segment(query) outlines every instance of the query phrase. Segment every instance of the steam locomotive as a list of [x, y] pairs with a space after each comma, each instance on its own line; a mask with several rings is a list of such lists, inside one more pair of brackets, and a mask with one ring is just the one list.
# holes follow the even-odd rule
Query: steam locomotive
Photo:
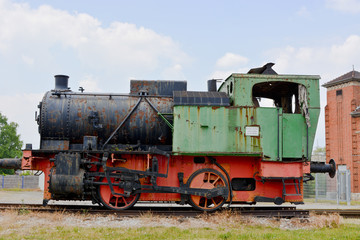
[[[187, 91], [187, 81], [130, 81], [130, 94], [84, 92], [81, 87], [77, 93], [68, 88], [68, 75], [55, 75], [55, 88], [47, 92], [38, 106], [40, 113], [36, 117], [41, 138], [39, 149], [32, 149], [32, 144], [26, 144], [22, 159], [0, 159], [0, 168], [8, 168], [43, 171], [45, 177], [43, 202], [45, 206], [49, 200], [90, 200], [113, 210], [124, 210], [133, 206], [137, 201], [150, 202], [164, 201], [190, 205], [202, 211], [211, 211], [221, 208], [224, 204], [270, 202], [277, 204], [288, 202], [296, 204], [303, 203], [303, 183], [312, 179], [311, 172], [326, 172], [334, 176], [337, 167], [332, 159], [329, 164], [311, 162], [311, 154], [320, 110], [319, 93], [319, 76], [297, 75], [278, 75], [269, 63], [262, 67], [252, 69], [246, 74], [231, 74], [218, 89], [216, 80], [208, 80], [208, 91], [201, 92]], [[265, 102], [270, 102], [271, 106], [261, 106]]]

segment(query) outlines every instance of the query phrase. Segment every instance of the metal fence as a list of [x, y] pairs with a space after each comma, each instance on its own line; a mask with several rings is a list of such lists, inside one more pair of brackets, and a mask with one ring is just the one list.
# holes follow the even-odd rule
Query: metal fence
[[335, 202], [338, 204], [341, 202], [347, 202], [347, 205], [350, 205], [351, 197], [350, 172], [348, 169], [344, 168], [345, 169], [339, 168], [334, 178], [329, 178], [328, 174], [318, 173], [312, 175], [315, 177], [315, 181], [310, 181], [304, 184], [304, 199], [314, 199], [316, 202], [322, 200], [326, 200]]
[[29, 175], [24, 176], [16, 175], [9, 175], [3, 176], [5, 175], [0, 175], [0, 188], [4, 189], [13, 188], [30, 189], [34, 189], [39, 188], [39, 176]]

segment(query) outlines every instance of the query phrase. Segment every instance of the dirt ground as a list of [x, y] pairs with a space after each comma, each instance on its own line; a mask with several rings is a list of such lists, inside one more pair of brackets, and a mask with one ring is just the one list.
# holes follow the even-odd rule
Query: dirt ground
[[300, 229], [310, 229], [328, 227], [335, 227], [341, 224], [351, 223], [360, 225], [360, 220], [356, 219], [348, 220], [343, 218], [338, 215], [322, 216], [317, 216], [313, 215], [306, 219], [269, 219], [235, 215], [225, 211], [217, 213], [217, 215], [212, 217], [206, 216], [200, 216], [196, 218], [178, 217], [164, 217], [154, 216], [150, 213], [145, 213], [139, 217], [119, 217], [112, 215], [108, 216], [104, 216], [84, 214], [50, 213], [44, 213], [24, 211], [16, 211], [0, 211], [0, 224], [3, 230], [2, 233], [16, 229], [26, 230], [41, 226], [42, 228], [63, 226], [64, 227], [89, 227], [94, 228], [98, 227], [121, 228], [159, 227], [177, 227], [182, 229], [193, 228], [211, 228], [215, 229], [220, 227], [227, 228], [236, 227], [238, 224], [256, 226], [265, 226], [274, 227], [291, 230]]

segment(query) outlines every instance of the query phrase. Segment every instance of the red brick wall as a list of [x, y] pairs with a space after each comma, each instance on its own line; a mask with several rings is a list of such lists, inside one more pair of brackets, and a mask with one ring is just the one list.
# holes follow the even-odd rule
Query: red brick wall
[[[326, 142], [326, 152], [327, 160], [333, 158], [339, 165], [346, 164], [351, 172], [351, 187], [353, 193], [359, 193], [359, 167], [358, 156], [360, 152], [359, 145], [359, 133], [357, 133], [360, 129], [360, 118], [354, 118], [349, 114], [360, 104], [360, 87], [352, 84], [344, 84], [336, 87], [328, 88], [327, 95], [327, 105], [325, 108], [325, 120]], [[337, 90], [342, 90], [342, 95], [336, 95]]]

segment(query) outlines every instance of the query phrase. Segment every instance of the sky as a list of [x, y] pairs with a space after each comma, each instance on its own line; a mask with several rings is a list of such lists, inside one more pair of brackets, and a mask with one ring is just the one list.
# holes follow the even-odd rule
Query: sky
[[[274, 70], [281, 74], [321, 75], [321, 85], [354, 69], [360, 72], [360, 0], [332, 0], [256, 1], [204, 0], [192, 1], [140, 0], [136, 1], [120, 0], [106, 0], [102, 1], [90, 0], [65, 1], [61, 0], [0, 0], [0, 112], [19, 125], [18, 131], [24, 143], [32, 143], [35, 149], [39, 147], [38, 127], [35, 121], [35, 111], [45, 92], [54, 88], [54, 75], [61, 74], [70, 75], [69, 85], [74, 92], [81, 86], [87, 91], [121, 93], [129, 93], [130, 79], [163, 80], [188, 80], [188, 90], [199, 91], [206, 90], [206, 80], [214, 78], [225, 79], [232, 73], [246, 73], [249, 69], [262, 66], [269, 61], [275, 63]], [[314, 147], [325, 147], [324, 108], [326, 104], [326, 89], [321, 87], [321, 112]]]

